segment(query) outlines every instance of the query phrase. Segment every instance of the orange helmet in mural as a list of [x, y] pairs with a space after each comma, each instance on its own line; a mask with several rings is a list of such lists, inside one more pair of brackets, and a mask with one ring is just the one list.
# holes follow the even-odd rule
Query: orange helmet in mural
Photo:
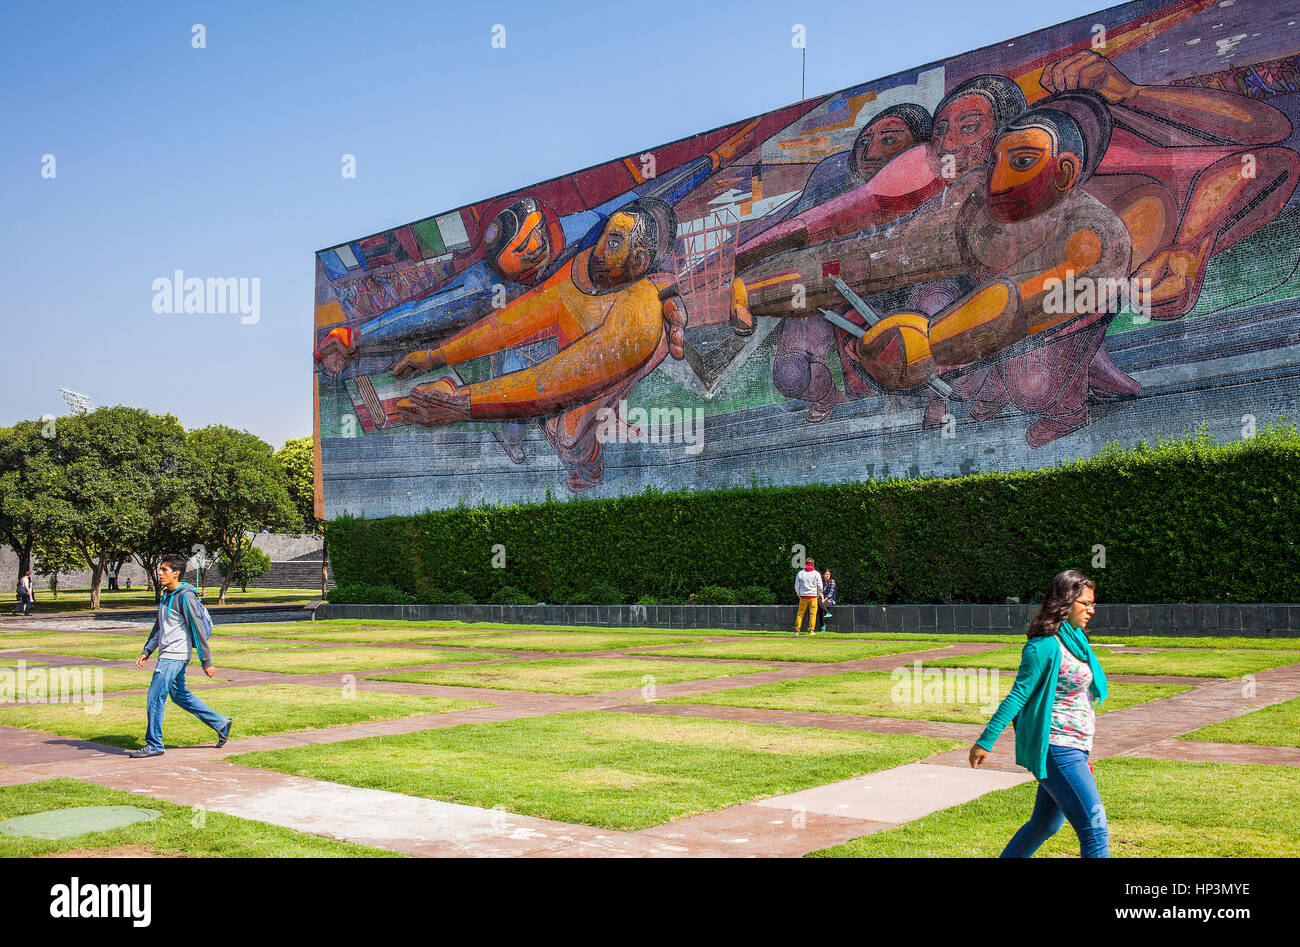
[[524, 197], [516, 200], [490, 218], [482, 231], [481, 242], [487, 262], [496, 274], [510, 282], [526, 285], [534, 285], [551, 264], [560, 257], [565, 248], [565, 237], [557, 215], [549, 205], [533, 197]]

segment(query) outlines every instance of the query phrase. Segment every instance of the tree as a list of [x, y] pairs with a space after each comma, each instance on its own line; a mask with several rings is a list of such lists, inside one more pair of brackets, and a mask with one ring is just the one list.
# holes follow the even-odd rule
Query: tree
[[275, 456], [285, 474], [289, 494], [308, 532], [323, 535], [321, 585], [322, 598], [326, 598], [328, 591], [328, 551], [327, 540], [324, 536], [324, 520], [315, 517], [315, 472], [314, 439], [309, 437], [288, 440]]
[[60, 420], [54, 440], [57, 472], [53, 477], [52, 498], [43, 517], [44, 528], [67, 535], [92, 569], [91, 609], [99, 608], [103, 573], [119, 550], [138, 550], [160, 511], [160, 494], [166, 497], [179, 487], [178, 472], [184, 465], [185, 433], [174, 417], [153, 415], [141, 409], [115, 406]]
[[9, 428], [0, 428], [0, 536], [14, 551], [18, 558], [19, 576], [32, 568], [32, 555], [41, 531], [41, 525], [47, 518], [50, 499], [49, 493], [55, 472], [54, 461], [55, 448], [54, 437], [61, 419], [51, 419], [44, 421], [22, 421]]
[[272, 567], [271, 559], [261, 550], [252, 545], [252, 541], [246, 538], [239, 566], [232, 570], [229, 562], [223, 554], [217, 561], [217, 570], [223, 577], [228, 576], [233, 583], [240, 586], [245, 593], [248, 585], [269, 572]]
[[[245, 552], [245, 534], [274, 529], [300, 533], [304, 525], [287, 489], [285, 474], [268, 444], [250, 433], [216, 425], [191, 432], [188, 438], [195, 456], [194, 498], [198, 513], [198, 532], [209, 553], [224, 555], [233, 573], [238, 571]], [[232, 578], [228, 573], [223, 580], [217, 604], [222, 605]]]
[[35, 562], [34, 569], [35, 573], [50, 579], [49, 587], [53, 598], [57, 600], [58, 594], [58, 578], [60, 574], [76, 570], [84, 564], [84, 558], [69, 536], [45, 532], [38, 536], [33, 551]]

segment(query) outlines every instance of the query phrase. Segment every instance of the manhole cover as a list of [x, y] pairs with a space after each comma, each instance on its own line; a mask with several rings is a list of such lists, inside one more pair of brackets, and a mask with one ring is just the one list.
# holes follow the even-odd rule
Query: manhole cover
[[129, 806], [93, 806], [56, 810], [16, 817], [0, 822], [0, 835], [6, 836], [38, 838], [48, 840], [63, 839], [90, 833], [107, 831], [140, 822], [156, 820], [160, 815], [160, 811]]

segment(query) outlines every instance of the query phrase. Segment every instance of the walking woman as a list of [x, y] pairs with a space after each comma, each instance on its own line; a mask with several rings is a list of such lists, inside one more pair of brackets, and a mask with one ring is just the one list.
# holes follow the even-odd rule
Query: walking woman
[[1106, 699], [1106, 678], [1083, 632], [1095, 609], [1095, 582], [1069, 569], [1053, 577], [1043, 602], [1030, 624], [1015, 682], [968, 755], [971, 767], [979, 767], [991, 751], [996, 739], [1009, 722], [1015, 722], [1015, 759], [1039, 780], [1032, 816], [1012, 838], [1000, 857], [1030, 857], [1068, 819], [1079, 837], [1082, 857], [1109, 857], [1108, 824], [1088, 760], [1095, 729], [1094, 702]]
[[31, 569], [30, 569], [20, 577], [17, 588], [18, 604], [15, 613], [20, 610], [24, 616], [29, 615], [34, 601], [34, 592]]

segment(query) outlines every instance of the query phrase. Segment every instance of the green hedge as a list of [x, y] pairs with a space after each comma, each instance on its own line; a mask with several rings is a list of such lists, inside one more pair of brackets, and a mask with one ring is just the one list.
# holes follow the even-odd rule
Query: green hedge
[[[340, 586], [392, 586], [413, 596], [433, 584], [465, 590], [482, 602], [510, 586], [542, 602], [571, 602], [595, 588], [619, 595], [617, 601], [682, 600], [708, 585], [767, 588], [778, 602], [792, 600], [795, 543], [837, 576], [840, 600], [847, 603], [1002, 602], [1009, 596], [1038, 601], [1053, 573], [1074, 567], [1099, 580], [1099, 596], [1111, 602], [1300, 602], [1295, 540], [1300, 523], [1300, 438], [1293, 425], [1278, 424], [1253, 438], [1217, 445], [1207, 433], [1125, 449], [1110, 445], [1096, 457], [1032, 471], [785, 488], [741, 488], [699, 493], [649, 493], [624, 498], [449, 510], [376, 520], [343, 517], [327, 524], [332, 568]], [[505, 549], [505, 568], [492, 567], [497, 545]], [[1093, 564], [1104, 546], [1104, 567]]]

